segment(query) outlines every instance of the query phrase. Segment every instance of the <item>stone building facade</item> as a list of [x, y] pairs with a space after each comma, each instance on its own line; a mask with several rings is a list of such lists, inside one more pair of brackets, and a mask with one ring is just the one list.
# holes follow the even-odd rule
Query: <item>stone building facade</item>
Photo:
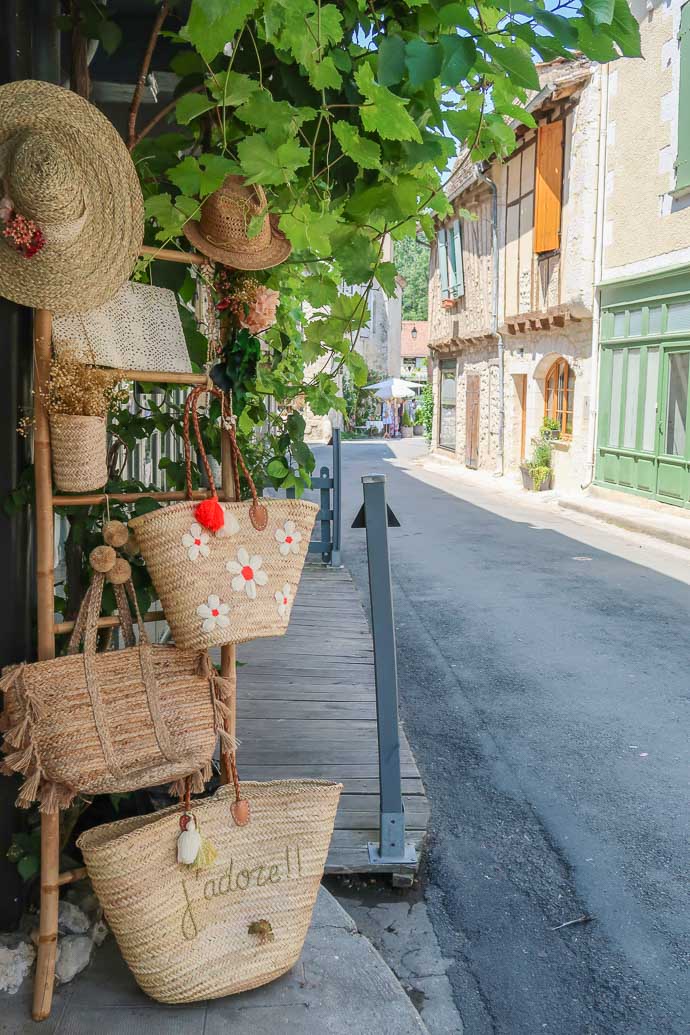
[[518, 146], [506, 162], [488, 161], [477, 168], [461, 155], [445, 188], [455, 213], [440, 226], [431, 254], [429, 286], [430, 341], [436, 417], [431, 446], [468, 466], [517, 476], [547, 415], [559, 423], [560, 437], [552, 452], [556, 487], [566, 491], [581, 484], [586, 477], [591, 394], [595, 238], [601, 81], [601, 70], [582, 59], [540, 65], [541, 90], [528, 103], [538, 128], [516, 127]]
[[690, 509], [690, 82], [690, 4], [681, 0], [633, 0], [632, 9], [640, 25], [642, 58], [617, 62], [603, 71], [603, 84], [606, 125], [601, 141], [605, 179], [602, 193], [597, 278], [599, 293], [599, 380], [595, 483], [610, 489]]

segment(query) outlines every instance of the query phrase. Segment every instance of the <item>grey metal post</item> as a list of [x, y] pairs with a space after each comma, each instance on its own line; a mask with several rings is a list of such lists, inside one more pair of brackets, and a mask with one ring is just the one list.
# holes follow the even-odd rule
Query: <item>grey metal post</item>
[[331, 565], [336, 567], [341, 566], [342, 506], [341, 487], [342, 483], [341, 454], [341, 430], [336, 428], [333, 432], [333, 515]]
[[384, 475], [371, 475], [362, 477], [371, 606], [371, 619], [374, 645], [380, 796], [380, 844], [368, 843], [370, 863], [388, 864], [394, 862], [414, 865], [418, 861], [414, 844], [405, 842], [405, 822], [401, 783], [400, 744], [398, 720], [398, 693], [396, 649], [388, 539], [388, 515]]
[[[324, 481], [320, 490], [320, 512], [321, 534], [321, 542], [325, 544], [331, 544], [330, 534], [331, 508], [330, 491], [328, 485], [330, 477], [330, 472], [327, 466], [320, 467], [320, 478]], [[329, 563], [331, 558], [330, 545], [326, 552], [322, 553], [322, 559], [324, 563]]]

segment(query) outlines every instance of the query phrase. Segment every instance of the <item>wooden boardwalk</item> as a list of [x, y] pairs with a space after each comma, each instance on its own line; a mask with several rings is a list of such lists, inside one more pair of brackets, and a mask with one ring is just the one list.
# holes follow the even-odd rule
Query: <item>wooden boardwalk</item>
[[[373, 647], [367, 620], [354, 583], [347, 571], [307, 565], [303, 575], [286, 636], [263, 639], [239, 646], [237, 733], [239, 740], [238, 763], [242, 779], [267, 779], [313, 777], [337, 780], [344, 785], [325, 872], [333, 873], [370, 871], [367, 842], [378, 841], [379, 810], [378, 759]], [[419, 773], [405, 734], [401, 729], [401, 768], [408, 839], [421, 849], [430, 811]], [[403, 871], [406, 867], [392, 865], [391, 870]]]

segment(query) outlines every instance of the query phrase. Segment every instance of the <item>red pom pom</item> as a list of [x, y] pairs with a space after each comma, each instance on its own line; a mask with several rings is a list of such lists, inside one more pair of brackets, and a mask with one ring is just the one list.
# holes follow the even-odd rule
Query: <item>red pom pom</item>
[[224, 526], [224, 510], [220, 505], [216, 496], [214, 496], [199, 503], [195, 510], [195, 516], [196, 520], [199, 524], [213, 532], [216, 532]]

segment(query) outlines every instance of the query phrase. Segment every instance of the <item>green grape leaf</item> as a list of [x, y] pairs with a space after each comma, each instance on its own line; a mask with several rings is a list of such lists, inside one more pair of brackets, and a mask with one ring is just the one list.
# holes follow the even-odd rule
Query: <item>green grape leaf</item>
[[354, 161], [362, 168], [369, 169], [381, 169], [381, 148], [376, 142], [361, 136], [355, 127], [343, 121], [338, 121], [333, 124], [333, 131], [344, 153]]
[[441, 82], [445, 85], [456, 86], [465, 78], [474, 65], [477, 55], [476, 46], [472, 38], [456, 35], [443, 35], [440, 40], [440, 45], [443, 57], [440, 73]]
[[293, 138], [276, 147], [265, 134], [256, 134], [241, 140], [237, 147], [238, 156], [244, 173], [249, 183], [256, 183], [276, 185], [288, 183], [298, 168], [307, 164], [312, 154], [307, 148], [300, 146], [297, 139]]
[[236, 107], [244, 103], [260, 88], [258, 83], [246, 75], [229, 70], [212, 74], [207, 83], [209, 91], [219, 104], [231, 107]]
[[232, 40], [236, 32], [243, 27], [247, 18], [258, 7], [258, 0], [234, 0], [230, 3], [226, 0], [192, 0], [188, 21], [180, 32], [180, 36], [195, 47], [205, 61], [210, 62], [222, 51], [227, 43]]
[[377, 78], [380, 84], [387, 87], [394, 86], [401, 82], [405, 68], [405, 45], [403, 40], [400, 36], [394, 35], [385, 37], [380, 41], [377, 58]]
[[190, 93], [182, 96], [177, 103], [176, 108], [176, 121], [182, 125], [187, 125], [194, 119], [215, 106], [215, 102], [207, 97], [205, 94]]
[[360, 115], [364, 128], [368, 131], [377, 133], [384, 140], [421, 140], [421, 135], [414, 121], [407, 110], [407, 101], [399, 97], [386, 88], [376, 83], [369, 63], [362, 65], [355, 73], [354, 77], [358, 88], [365, 98], [366, 102], [360, 109]]
[[405, 44], [405, 62], [407, 69], [410, 83], [414, 86], [420, 86], [437, 77], [440, 71], [443, 58], [443, 51], [438, 43], [430, 44], [419, 38], [415, 38]]

